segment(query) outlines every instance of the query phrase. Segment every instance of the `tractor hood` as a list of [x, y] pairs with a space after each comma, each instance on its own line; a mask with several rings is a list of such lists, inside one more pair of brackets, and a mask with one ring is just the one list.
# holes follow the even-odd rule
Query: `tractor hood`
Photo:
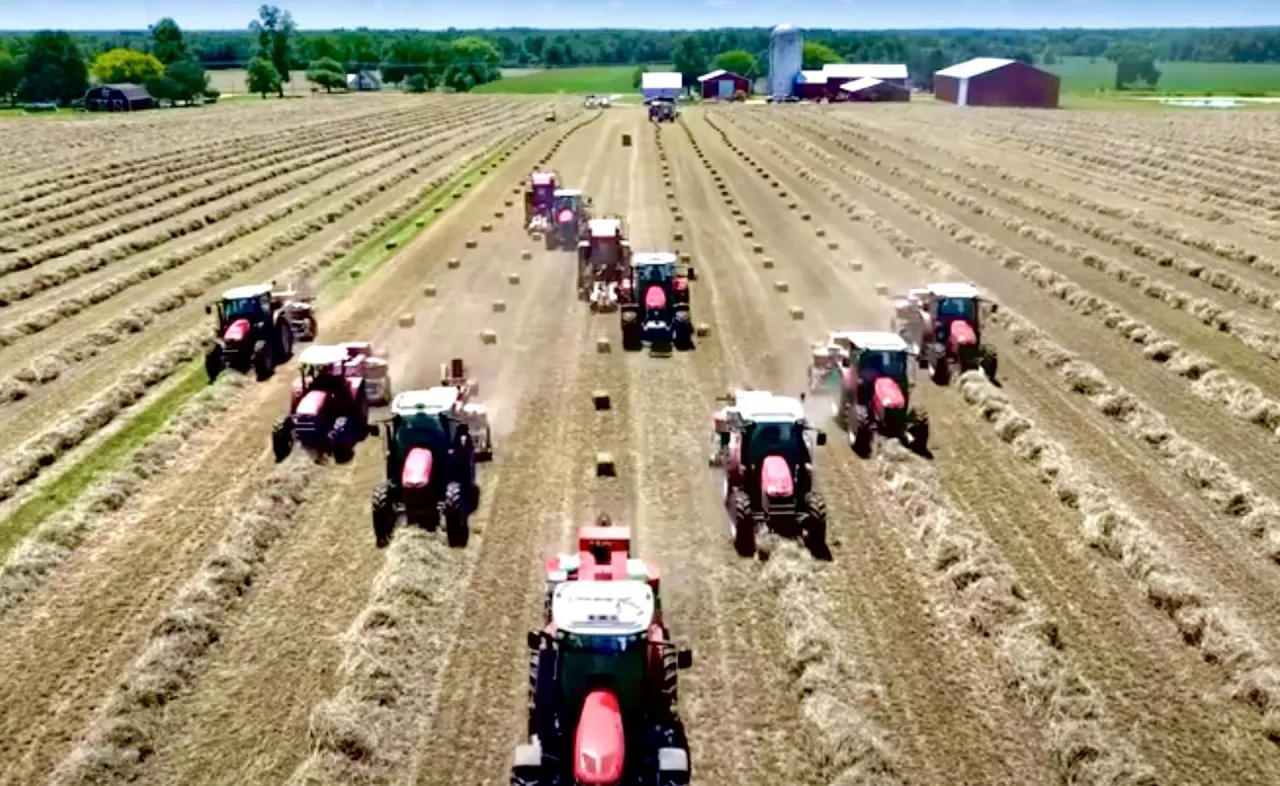
[[666, 294], [662, 287], [654, 285], [649, 287], [646, 291], [644, 302], [645, 307], [650, 310], [659, 310], [665, 308], [667, 301]]
[[790, 497], [794, 492], [793, 480], [790, 467], [785, 459], [778, 455], [769, 455], [763, 461], [761, 471], [761, 488], [765, 497], [776, 498]]
[[615, 786], [620, 783], [624, 772], [625, 740], [621, 712], [617, 698], [610, 690], [597, 689], [589, 693], [585, 699], [575, 735], [574, 754], [574, 780], [580, 786]]
[[250, 331], [250, 324], [248, 320], [243, 318], [233, 320], [226, 328], [223, 338], [226, 342], [231, 343], [239, 342], [244, 340]]
[[905, 406], [905, 397], [897, 381], [889, 377], [878, 377], [874, 383], [874, 396], [873, 401], [875, 409], [881, 413], [887, 413], [896, 410], [902, 410]]
[[961, 347], [972, 346], [976, 344], [976, 335], [972, 326], [966, 321], [958, 319], [950, 323], [948, 331], [948, 341], [952, 349], [957, 349]]
[[295, 408], [295, 414], [301, 416], [315, 417], [319, 415], [323, 408], [327, 398], [327, 394], [323, 391], [313, 390], [304, 395]]
[[575, 218], [574, 211], [569, 208], [564, 208], [559, 211], [556, 219], [559, 224], [568, 224], [573, 222]]
[[427, 486], [430, 481], [433, 462], [433, 456], [430, 450], [422, 447], [411, 448], [406, 456], [402, 466], [401, 479], [401, 485], [405, 488], [422, 488]]

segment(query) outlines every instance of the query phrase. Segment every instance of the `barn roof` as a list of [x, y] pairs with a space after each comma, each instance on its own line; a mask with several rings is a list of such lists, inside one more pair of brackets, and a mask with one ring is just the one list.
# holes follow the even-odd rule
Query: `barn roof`
[[701, 76], [697, 78], [699, 82], [704, 82], [729, 73], [724, 69], [718, 69]]
[[817, 84], [827, 82], [827, 76], [822, 70], [802, 70], [797, 78], [796, 82], [803, 83], [812, 83]]
[[828, 79], [843, 79], [854, 80], [864, 78], [874, 78], [882, 80], [908, 79], [908, 70], [906, 64], [885, 64], [865, 63], [863, 64], [825, 64], [822, 71]]
[[129, 100], [149, 100], [151, 97], [145, 88], [141, 85], [130, 83], [112, 83], [101, 85], [104, 87], [119, 91]]
[[1016, 61], [1003, 58], [986, 58], [980, 57], [954, 65], [936, 72], [934, 76], [942, 76], [958, 78], [968, 78], [1002, 68]]
[[642, 89], [679, 89], [683, 87], [683, 81], [681, 72], [647, 72], [642, 75]]
[[839, 89], [846, 92], [858, 92], [884, 83], [883, 80], [870, 77], [866, 77], [839, 85]]

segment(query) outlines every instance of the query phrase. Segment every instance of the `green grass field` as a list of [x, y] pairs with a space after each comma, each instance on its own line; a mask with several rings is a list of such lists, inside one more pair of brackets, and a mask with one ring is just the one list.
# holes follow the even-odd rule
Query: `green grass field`
[[[618, 94], [637, 93], [639, 89], [632, 85], [635, 70], [635, 66], [606, 66], [556, 69], [549, 69], [503, 79], [479, 87], [471, 92], [478, 93], [537, 94]], [[666, 66], [650, 66], [650, 70], [663, 70]]]
[[[1162, 74], [1155, 91], [1160, 94], [1181, 95], [1253, 96], [1280, 94], [1280, 64], [1164, 62], [1156, 64]], [[1063, 91], [1071, 93], [1114, 91], [1115, 65], [1103, 58], [1082, 58], [1066, 58], [1058, 64], [1042, 67], [1062, 78]]]

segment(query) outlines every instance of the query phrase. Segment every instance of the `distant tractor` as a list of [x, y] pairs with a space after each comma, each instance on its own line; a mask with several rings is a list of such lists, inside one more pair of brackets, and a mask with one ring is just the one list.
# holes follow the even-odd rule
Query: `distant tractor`
[[300, 377], [293, 383], [290, 412], [275, 424], [272, 435], [273, 452], [277, 461], [283, 461], [291, 452], [296, 441], [315, 457], [332, 454], [337, 463], [346, 463], [353, 457], [355, 446], [369, 434], [368, 411], [369, 404], [365, 380], [358, 365], [348, 364], [347, 351], [343, 347], [316, 345], [304, 350], [299, 357]]
[[369, 342], [345, 342], [338, 345], [347, 354], [344, 368], [348, 369], [348, 373], [363, 377], [368, 401], [372, 406], [384, 406], [390, 404], [392, 397], [392, 389], [387, 358], [384, 351], [375, 351]]
[[587, 224], [587, 236], [578, 243], [578, 265], [577, 286], [580, 299], [590, 303], [592, 311], [611, 312], [618, 307], [618, 290], [630, 268], [632, 253], [625, 223], [619, 215], [592, 219]]
[[[217, 321], [215, 343], [205, 357], [205, 369], [211, 382], [227, 367], [246, 373], [253, 368], [259, 381], [269, 378], [277, 365], [286, 362], [293, 353], [294, 334], [286, 314], [274, 299], [270, 285], [253, 285], [226, 291], [216, 305]], [[206, 314], [213, 314], [215, 306], [209, 305], [205, 307]]]
[[296, 342], [309, 342], [314, 340], [318, 332], [318, 325], [315, 315], [315, 296], [293, 284], [282, 290], [274, 289], [275, 282], [272, 282], [273, 289], [272, 293], [273, 306], [282, 312], [289, 323]]
[[730, 519], [730, 535], [740, 556], [754, 556], [761, 531], [773, 531], [785, 536], [801, 536], [811, 551], [819, 553], [826, 548], [827, 513], [824, 496], [813, 487], [811, 435], [815, 446], [826, 445], [826, 433], [813, 428], [806, 421], [802, 402], [794, 398], [775, 395], [768, 391], [739, 390], [721, 400], [728, 404], [713, 414], [713, 450], [711, 464], [723, 470], [722, 497]]
[[373, 526], [377, 546], [382, 549], [389, 543], [395, 527], [402, 516], [410, 523], [434, 531], [443, 517], [450, 546], [465, 546], [469, 537], [469, 518], [479, 504], [480, 487], [477, 482], [476, 462], [480, 460], [472, 434], [471, 423], [478, 419], [464, 413], [458, 386], [446, 385], [429, 389], [402, 392], [392, 401], [392, 414], [384, 433], [386, 479], [375, 488], [371, 503]]
[[693, 349], [694, 328], [690, 314], [689, 283], [697, 278], [693, 267], [679, 268], [675, 253], [658, 252], [633, 255], [628, 276], [623, 278], [618, 290], [623, 348], [628, 351], [639, 351], [647, 341], [659, 352], [666, 352], [673, 345], [680, 350]]
[[588, 208], [592, 199], [585, 197], [581, 189], [557, 189], [554, 194], [554, 205], [552, 211], [554, 221], [551, 230], [545, 234], [546, 250], [564, 249], [569, 250], [576, 250], [580, 241], [586, 237], [588, 223], [590, 216]]
[[531, 233], [545, 233], [551, 229], [552, 217], [551, 213], [554, 203], [554, 195], [559, 186], [558, 175], [552, 171], [544, 171], [536, 167], [530, 175], [524, 194], [524, 209], [526, 230]]
[[985, 300], [972, 285], [960, 283], [934, 283], [922, 289], [911, 289], [906, 296], [895, 299], [895, 316], [890, 329], [900, 335], [936, 384], [947, 385], [954, 365], [962, 371], [981, 369], [990, 379], [995, 380], [998, 367], [998, 356], [995, 348], [981, 342], [980, 312], [984, 304], [989, 305], [991, 313], [996, 313], [998, 306]]
[[659, 568], [631, 555], [629, 528], [590, 526], [579, 529], [578, 553], [555, 558], [547, 563], [548, 609], [546, 627], [530, 633], [528, 742], [515, 747], [511, 786], [687, 786], [690, 782], [690, 753], [684, 726], [678, 712], [678, 673], [693, 666], [692, 650], [677, 648], [662, 618]]
[[927, 413], [910, 405], [912, 355], [900, 336], [887, 332], [837, 332], [831, 334], [826, 343], [814, 347], [809, 383], [811, 392], [831, 395], [833, 417], [845, 431], [855, 452], [864, 457], [870, 455], [874, 434], [878, 433], [890, 439], [897, 439], [916, 452], [926, 455], [930, 428]]
[[649, 104], [648, 111], [648, 117], [650, 121], [659, 123], [664, 122], [674, 122], [678, 115], [676, 104], [672, 99], [655, 99]]

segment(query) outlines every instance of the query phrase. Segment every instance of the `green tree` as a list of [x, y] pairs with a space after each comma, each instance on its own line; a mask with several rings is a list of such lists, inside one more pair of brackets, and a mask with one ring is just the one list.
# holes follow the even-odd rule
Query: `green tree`
[[756, 57], [746, 50], [737, 49], [720, 53], [715, 59], [714, 64], [715, 68], [724, 70], [745, 77], [752, 77], [756, 75], [757, 63]]
[[405, 78], [404, 83], [405, 88], [408, 92], [415, 93], [425, 93], [431, 88], [425, 73], [414, 73]]
[[325, 88], [326, 92], [331, 93], [333, 88], [345, 88], [347, 84], [345, 70], [341, 64], [331, 58], [322, 58], [310, 63], [307, 73], [307, 79], [314, 84]]
[[153, 53], [162, 64], [167, 65], [189, 58], [183, 32], [174, 20], [166, 16], [149, 29], [153, 43]]
[[196, 98], [205, 94], [209, 89], [208, 77], [202, 64], [193, 59], [185, 59], [173, 63], [166, 68], [165, 77], [175, 83], [178, 95], [177, 100], [192, 102]]
[[269, 59], [260, 56], [255, 58], [249, 63], [247, 76], [248, 86], [251, 92], [260, 93], [265, 100], [267, 92], [279, 92], [282, 97], [282, 79], [274, 65]]
[[290, 80], [291, 39], [297, 28], [290, 13], [276, 6], [262, 5], [259, 10], [259, 19], [250, 23], [250, 30], [256, 34], [258, 47], [257, 56], [271, 61], [278, 77], [276, 91], [283, 98], [283, 83]]
[[1149, 48], [1135, 45], [1122, 44], [1113, 46], [1108, 52], [1107, 57], [1116, 65], [1115, 88], [1121, 90], [1136, 82], [1143, 82], [1154, 89], [1162, 74], [1155, 65], [1155, 55]]
[[21, 64], [18, 59], [13, 57], [7, 49], [0, 47], [0, 99], [12, 102], [21, 78]]
[[142, 84], [151, 79], [165, 75], [164, 65], [153, 55], [126, 48], [116, 48], [100, 54], [94, 61], [91, 70], [95, 78], [102, 84], [119, 83], [129, 83]]
[[633, 88], [639, 89], [642, 83], [644, 74], [647, 73], [648, 69], [645, 65], [641, 64], [634, 70], [632, 80], [633, 84]]
[[708, 57], [699, 36], [693, 35], [686, 35], [678, 41], [671, 54], [674, 69], [682, 74], [684, 84], [689, 85], [696, 81], [697, 77], [708, 71]]
[[473, 37], [464, 37], [452, 41], [452, 63], [444, 70], [442, 84], [458, 92], [466, 92], [476, 86], [494, 81], [500, 77], [500, 67], [501, 57], [496, 47], [484, 39]]
[[25, 53], [21, 61], [21, 76], [17, 88], [19, 100], [30, 102], [41, 101], [55, 101], [64, 105], [75, 99], [83, 97], [88, 88], [88, 69], [78, 44], [68, 33], [61, 31], [40, 31], [27, 40]]
[[802, 68], [806, 70], [817, 70], [828, 64], [842, 62], [842, 58], [828, 46], [812, 41], [805, 41], [803, 45]]

